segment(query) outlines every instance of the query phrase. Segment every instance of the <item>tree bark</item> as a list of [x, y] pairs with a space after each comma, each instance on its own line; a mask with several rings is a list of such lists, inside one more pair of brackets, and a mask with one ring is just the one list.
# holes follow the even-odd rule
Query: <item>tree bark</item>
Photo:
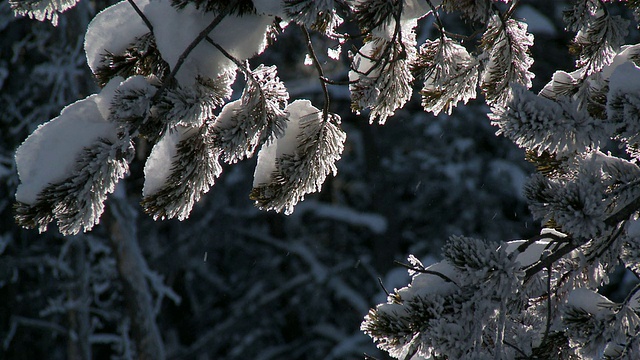
[[157, 327], [149, 285], [145, 276], [147, 265], [137, 241], [135, 221], [135, 214], [125, 200], [119, 199], [112, 199], [108, 205], [108, 210], [104, 219], [108, 230], [110, 239], [117, 261], [118, 272], [123, 283], [123, 294], [131, 321], [131, 336], [136, 346], [137, 360], [165, 360], [164, 346], [159, 329]]
[[73, 241], [72, 248], [75, 266], [76, 288], [69, 293], [70, 299], [75, 300], [79, 305], [77, 309], [70, 310], [68, 313], [69, 326], [76, 332], [77, 338], [68, 337], [68, 360], [88, 360], [92, 358], [92, 351], [90, 341], [91, 330], [89, 309], [90, 299], [90, 267], [86, 257], [86, 238], [82, 237], [68, 240]]

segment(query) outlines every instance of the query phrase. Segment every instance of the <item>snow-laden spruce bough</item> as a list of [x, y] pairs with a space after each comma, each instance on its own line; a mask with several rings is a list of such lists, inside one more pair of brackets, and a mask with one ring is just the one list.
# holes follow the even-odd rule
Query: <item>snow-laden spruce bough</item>
[[[103, 90], [68, 106], [54, 119], [37, 128], [17, 150], [16, 160], [21, 182], [16, 194], [16, 219], [21, 225], [44, 231], [54, 220], [64, 235], [90, 230], [100, 220], [106, 197], [127, 174], [137, 138], [154, 144], [144, 167], [143, 209], [156, 219], [188, 217], [194, 205], [222, 173], [220, 162], [232, 164], [259, 153], [251, 196], [259, 208], [290, 214], [305, 195], [319, 190], [328, 174], [335, 173], [346, 137], [337, 114], [331, 113], [328, 86], [335, 83], [325, 78], [307, 29], [319, 32], [341, 44], [364, 38], [361, 48], [350, 53], [349, 87], [354, 111], [368, 110], [369, 121], [383, 123], [411, 99], [414, 84], [419, 87], [425, 111], [451, 114], [454, 107], [476, 97], [478, 88], [491, 109], [489, 117], [499, 133], [521, 146], [538, 169], [524, 189], [534, 216], [545, 224], [538, 237], [499, 244], [455, 235], [443, 249], [443, 261], [425, 268], [415, 257], [408, 258], [412, 284], [388, 295], [388, 302], [371, 310], [360, 327], [384, 350], [397, 359], [640, 359], [640, 287], [633, 288], [623, 302], [615, 303], [596, 292], [620, 264], [640, 276], [640, 185], [640, 45], [624, 45], [631, 21], [609, 11], [612, 1], [574, 0], [564, 14], [568, 30], [576, 33], [572, 46], [577, 59], [574, 72], [557, 71], [538, 95], [532, 94], [529, 49], [534, 40], [525, 21], [514, 16], [518, 1], [393, 0], [305, 1], [130, 0], [117, 3], [97, 15], [87, 30], [85, 48], [88, 64]], [[275, 65], [250, 67], [247, 60], [260, 53], [287, 27], [300, 27], [308, 42], [311, 63], [317, 68], [325, 99], [319, 108], [302, 99], [291, 99]], [[75, 5], [75, 1], [10, 1], [16, 13], [55, 23], [60, 13]], [[446, 31], [442, 13], [454, 13], [481, 31], [481, 35], [464, 38]], [[415, 36], [419, 19], [433, 17], [438, 36], [418, 44]], [[340, 33], [343, 20], [356, 22], [363, 38]], [[640, 1], [627, 1], [620, 12], [640, 17]], [[239, 72], [245, 84], [241, 96], [232, 100], [232, 88]]]

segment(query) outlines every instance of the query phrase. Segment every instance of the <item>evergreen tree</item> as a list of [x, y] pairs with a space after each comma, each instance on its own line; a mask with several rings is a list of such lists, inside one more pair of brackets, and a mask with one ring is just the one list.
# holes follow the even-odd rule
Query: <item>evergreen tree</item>
[[[164, 344], [151, 308], [153, 297], [179, 299], [148, 267], [140, 251], [126, 201], [118, 197], [105, 213], [105, 202], [137, 163], [136, 154], [145, 157], [141, 206], [153, 219], [188, 219], [195, 206], [227, 170], [258, 153], [250, 197], [260, 209], [292, 214], [306, 195], [319, 191], [330, 174], [335, 175], [347, 140], [340, 115], [332, 112], [330, 85], [348, 84], [352, 111], [368, 113], [369, 121], [383, 124], [409, 103], [416, 85], [425, 112], [451, 114], [461, 101], [464, 105], [481, 94], [490, 108], [489, 118], [500, 134], [524, 149], [537, 170], [524, 188], [532, 214], [544, 224], [540, 234], [525, 240], [497, 243], [454, 235], [443, 248], [443, 261], [426, 267], [412, 255], [409, 260], [410, 285], [388, 294], [388, 301], [371, 310], [360, 327], [383, 350], [397, 359], [442, 358], [450, 359], [581, 358], [635, 358], [640, 351], [638, 340], [639, 308], [637, 286], [620, 302], [613, 302], [597, 292], [620, 263], [638, 277], [639, 251], [636, 219], [640, 204], [635, 183], [639, 176], [637, 126], [640, 83], [640, 45], [624, 45], [630, 22], [622, 15], [638, 14], [638, 4], [630, 0], [624, 7], [593, 0], [575, 1], [565, 13], [566, 29], [576, 32], [571, 48], [577, 56], [575, 72], [557, 71], [537, 96], [529, 90], [533, 83], [531, 48], [534, 40], [525, 21], [516, 17], [519, 1], [421, 1], [417, 0], [323, 1], [131, 1], [118, 2], [98, 14], [88, 26], [84, 46], [87, 62], [102, 90], [64, 108], [57, 117], [36, 129], [15, 152], [20, 182], [16, 190], [15, 220], [22, 226], [45, 231], [53, 221], [64, 236], [89, 231], [104, 218], [114, 249], [124, 302], [129, 308], [130, 329], [121, 330], [120, 345], [132, 334], [138, 358], [165, 358]], [[272, 44], [285, 27], [299, 27], [322, 92], [321, 108], [290, 95], [275, 66], [251, 65], [249, 60]], [[341, 45], [349, 41], [355, 48], [348, 53], [349, 69], [345, 82], [328, 79], [311, 35], [316, 32], [331, 44], [328, 56], [340, 56]], [[75, 2], [26, 1], [10, 1], [13, 12], [55, 24]], [[320, 283], [326, 281], [326, 273], [302, 246], [297, 253]], [[476, 30], [468, 37], [444, 29], [452, 15], [461, 18]], [[418, 20], [433, 19], [435, 38], [423, 40], [417, 36]], [[196, 353], [210, 342], [205, 335], [188, 349], [176, 350], [176, 358]], [[257, 236], [261, 243], [287, 248], [275, 239]], [[358, 35], [345, 32], [344, 20], [360, 29]], [[603, 150], [615, 143], [625, 152]], [[138, 149], [148, 143], [152, 150], [147, 154]], [[350, 288], [339, 282], [330, 285], [342, 290]], [[122, 356], [131, 356], [124, 344]]]

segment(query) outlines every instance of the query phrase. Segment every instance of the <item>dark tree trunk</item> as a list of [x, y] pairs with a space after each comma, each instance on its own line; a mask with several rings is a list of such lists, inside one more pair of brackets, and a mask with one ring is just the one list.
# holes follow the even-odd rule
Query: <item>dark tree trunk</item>
[[149, 285], [145, 276], [147, 265], [137, 241], [135, 221], [135, 213], [124, 200], [113, 199], [109, 202], [107, 214], [104, 219], [106, 224], [113, 249], [116, 257], [119, 274], [123, 283], [123, 294], [131, 321], [131, 334], [136, 346], [137, 360], [161, 360], [165, 359], [164, 345], [155, 318]]

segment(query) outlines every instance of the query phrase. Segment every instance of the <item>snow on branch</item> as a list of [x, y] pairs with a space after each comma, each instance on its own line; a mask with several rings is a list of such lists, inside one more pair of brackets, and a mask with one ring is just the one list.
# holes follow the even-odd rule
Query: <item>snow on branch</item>
[[[375, 309], [371, 309], [361, 326], [362, 330], [373, 338], [379, 347], [398, 359], [409, 359], [416, 355], [422, 357], [443, 356], [454, 359], [515, 358], [516, 350], [506, 347], [499, 348], [496, 343], [501, 341], [497, 329], [504, 327], [503, 339], [512, 339], [516, 334], [525, 338], [521, 345], [527, 350], [526, 341], [540, 340], [540, 335], [531, 333], [532, 327], [538, 320], [532, 318], [525, 321], [519, 317], [520, 309], [528, 300], [523, 293], [512, 290], [522, 287], [524, 272], [517, 257], [509, 255], [514, 247], [501, 247], [497, 249], [494, 244], [475, 239], [460, 237], [452, 237], [445, 248], [445, 260], [430, 266], [421, 271], [409, 270], [413, 280], [410, 285], [400, 289], [389, 295], [387, 303], [378, 305]], [[468, 267], [464, 262], [465, 257], [471, 257], [475, 265]], [[411, 257], [409, 262], [416, 263]]]
[[625, 160], [598, 152], [593, 152], [575, 160], [575, 171], [553, 179], [548, 178], [543, 175], [534, 175], [525, 188], [525, 194], [530, 202], [530, 207], [534, 216], [546, 222], [552, 220], [566, 232], [587, 239], [607, 236], [618, 222], [628, 220], [631, 215], [626, 207], [630, 204], [635, 204], [640, 193], [635, 186], [629, 185], [637, 183], [640, 178], [640, 169], [637, 165]]
[[252, 71], [245, 69], [246, 84], [240, 99], [226, 104], [219, 115], [212, 131], [217, 146], [221, 151], [221, 156], [226, 163], [234, 163], [247, 157], [251, 157], [258, 146], [267, 141], [273, 141], [284, 133], [287, 118], [284, 110], [287, 104], [289, 95], [284, 85], [277, 76], [277, 70], [275, 66], [268, 67], [261, 65]]
[[505, 105], [495, 104], [489, 115], [493, 125], [500, 127], [496, 134], [503, 134], [519, 146], [536, 152], [540, 155], [545, 152], [560, 155], [564, 155], [596, 148], [607, 140], [612, 130], [611, 126], [599, 119], [591, 117], [585, 109], [578, 109], [578, 103], [566, 97], [562, 97], [556, 101], [537, 96], [522, 86], [513, 83], [511, 88], [512, 97]]
[[81, 230], [88, 231], [97, 223], [104, 209], [104, 204], [107, 194], [115, 191], [115, 184], [128, 173], [128, 163], [132, 157], [133, 149], [129, 136], [119, 134], [116, 124], [107, 120], [110, 103], [118, 86], [122, 85], [119, 78], [115, 78], [100, 93], [81, 100], [63, 109], [59, 116], [39, 127], [16, 151], [16, 162], [21, 182], [16, 193], [16, 221], [24, 227], [37, 227], [42, 233], [50, 222], [56, 220], [63, 234], [76, 234]]
[[323, 121], [322, 112], [316, 108], [307, 100], [296, 100], [287, 107], [288, 121], [284, 136], [263, 146], [258, 155], [258, 161], [255, 172], [253, 188], [250, 195], [259, 208], [269, 210], [291, 214], [296, 204], [303, 199], [306, 194], [319, 191], [327, 176], [331, 173], [335, 174], [337, 170], [335, 163], [340, 157], [343, 150], [346, 135], [339, 127], [339, 117], [333, 113], [328, 117], [328, 121]]
[[504, 20], [498, 12], [490, 18], [485, 32], [482, 37], [481, 46], [487, 59], [481, 77], [481, 87], [489, 104], [503, 104], [507, 102], [510, 96], [510, 83], [517, 83], [527, 88], [531, 87], [534, 74], [528, 70], [533, 63], [528, 50], [533, 44], [533, 36], [527, 32], [527, 23], [511, 19]]
[[608, 359], [631, 359], [640, 356], [640, 345], [638, 341], [640, 318], [635, 307], [638, 304], [631, 304], [627, 301], [617, 304], [592, 290], [582, 288], [572, 291], [567, 303], [562, 309], [564, 325], [569, 338], [571, 347], [584, 358], [598, 358], [602, 357]]
[[628, 32], [629, 21], [624, 19], [620, 16], [612, 16], [601, 2], [593, 1], [580, 1], [575, 4], [573, 9], [565, 12], [565, 19], [568, 23], [568, 28], [578, 31], [573, 41], [572, 47], [572, 51], [580, 56], [576, 62], [577, 67], [584, 69], [586, 76], [603, 69], [602, 68], [610, 63], [618, 50], [624, 42], [624, 39]]
[[18, 202], [15, 207], [16, 213], [16, 220], [20, 225], [31, 228], [37, 227], [41, 233], [45, 231], [49, 222], [56, 220], [61, 233], [65, 235], [74, 235], [81, 231], [89, 231], [97, 224], [104, 210], [104, 203], [108, 194], [113, 192], [118, 181], [128, 174], [128, 162], [133, 156], [133, 149], [132, 144], [119, 142], [112, 143], [104, 139], [99, 139], [94, 145], [85, 149], [76, 160], [76, 167], [70, 177], [60, 182], [49, 185], [42, 190], [33, 204]]
[[[149, 29], [144, 22], [127, 1], [121, 1], [107, 8], [96, 15], [88, 26], [85, 36], [84, 48], [88, 64], [92, 72], [98, 79], [101, 86], [106, 83], [114, 76], [121, 76], [125, 78], [135, 74], [147, 76], [153, 74], [148, 71], [157, 70], [167, 71], [167, 66], [164, 60], [159, 56], [155, 36], [151, 34]], [[137, 6], [144, 7], [148, 4], [148, 0], [136, 0]]]
[[437, 115], [442, 111], [450, 115], [454, 107], [461, 101], [465, 104], [470, 100], [476, 97], [476, 88], [478, 84], [478, 61], [468, 53], [466, 49], [454, 40], [443, 35], [436, 40], [428, 40], [420, 47], [415, 62], [411, 65], [415, 77], [424, 79], [424, 85], [420, 92], [422, 96], [422, 105], [424, 110]]
[[379, 38], [372, 40], [364, 45], [353, 59], [353, 70], [349, 73], [352, 108], [355, 111], [370, 109], [369, 120], [372, 124], [376, 119], [380, 124], [384, 124], [389, 116], [393, 116], [396, 110], [402, 107], [411, 98], [413, 77], [410, 70], [410, 64], [415, 52], [415, 36], [411, 36], [407, 41], [400, 41], [392, 42]]
[[[177, 218], [182, 221], [188, 217], [195, 203], [200, 200], [201, 196], [208, 191], [222, 171], [218, 160], [220, 153], [213, 143], [211, 133], [212, 122], [206, 122], [198, 128], [176, 127], [173, 131], [166, 134], [154, 148], [145, 165], [145, 183], [143, 191], [144, 197], [141, 204], [145, 212], [151, 215], [155, 219], [166, 219]], [[166, 160], [171, 159], [170, 166]]]
[[9, 3], [15, 14], [21, 16], [27, 16], [30, 18], [40, 21], [49, 20], [56, 27], [58, 23], [58, 14], [63, 12], [75, 6], [80, 0], [10, 0]]

